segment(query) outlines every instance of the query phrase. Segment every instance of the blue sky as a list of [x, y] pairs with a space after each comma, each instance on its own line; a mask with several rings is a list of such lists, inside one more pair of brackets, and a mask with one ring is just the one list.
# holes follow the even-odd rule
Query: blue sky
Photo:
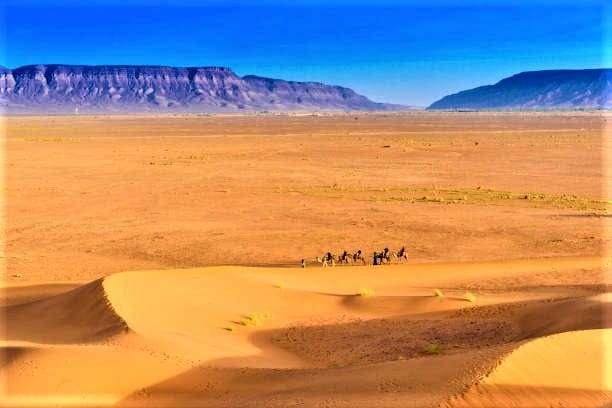
[[316, 81], [347, 86], [377, 101], [426, 105], [449, 93], [494, 82], [520, 71], [558, 68], [573, 69], [611, 66], [611, 45], [604, 40], [611, 37], [610, 8], [605, 1], [524, 0], [492, 1], [404, 1], [322, 0], [282, 1], [110, 0], [79, 1], [75, 0], [4, 0], [0, 6], [0, 64], [11, 68], [36, 63], [94, 64], [141, 64], [187, 66], [229, 66], [239, 75], [251, 74], [302, 81]]

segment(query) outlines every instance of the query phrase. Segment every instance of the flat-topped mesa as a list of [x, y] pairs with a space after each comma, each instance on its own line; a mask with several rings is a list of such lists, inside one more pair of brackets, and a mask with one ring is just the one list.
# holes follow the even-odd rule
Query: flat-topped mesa
[[347, 88], [312, 82], [297, 82], [266, 78], [251, 75], [240, 77], [227, 67], [183, 67], [124, 65], [28, 65], [12, 70], [0, 67], [0, 106], [5, 106], [9, 112], [57, 113], [78, 111], [95, 113], [114, 112], [207, 112], [248, 110], [252, 111], [263, 110], [279, 111], [298, 110], [386, 110], [390, 105], [375, 103]]
[[552, 70], [523, 72], [504, 79], [493, 85], [487, 85], [463, 91], [446, 96], [432, 104], [428, 109], [461, 110], [480, 109], [545, 109], [608, 108], [612, 107], [612, 69], [587, 69], [583, 70]]

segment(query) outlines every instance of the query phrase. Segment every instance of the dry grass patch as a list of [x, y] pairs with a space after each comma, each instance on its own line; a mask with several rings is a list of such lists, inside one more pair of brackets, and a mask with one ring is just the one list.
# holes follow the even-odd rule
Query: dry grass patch
[[434, 343], [431, 343], [426, 346], [425, 345], [424, 352], [425, 354], [432, 355], [439, 354], [441, 350], [439, 345]]
[[371, 296], [375, 294], [374, 290], [370, 288], [361, 288], [359, 291], [359, 296], [364, 296], [362, 297]]
[[398, 201], [412, 203], [428, 203], [449, 205], [458, 204], [485, 205], [526, 206], [537, 208], [554, 208], [584, 211], [595, 211], [607, 213], [612, 209], [612, 201], [566, 194], [558, 195], [533, 192], [516, 192], [483, 188], [479, 186], [475, 188], [440, 188], [436, 186], [408, 187], [386, 187], [352, 186], [334, 184], [332, 185], [309, 188], [278, 188], [274, 192], [278, 194], [300, 194], [313, 197], [342, 198], [360, 201], [369, 201], [378, 203]]
[[464, 299], [472, 303], [476, 301], [476, 297], [473, 293], [469, 292], [466, 292], [464, 295]]
[[257, 327], [261, 325], [266, 320], [270, 319], [271, 315], [266, 312], [261, 313], [257, 312], [258, 313], [252, 313], [248, 315], [244, 316], [245, 317], [237, 322], [240, 326], [250, 327]]

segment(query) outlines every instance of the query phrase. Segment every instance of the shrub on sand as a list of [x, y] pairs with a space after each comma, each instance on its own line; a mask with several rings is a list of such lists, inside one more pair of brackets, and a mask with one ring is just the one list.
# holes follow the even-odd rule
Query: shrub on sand
[[272, 316], [269, 313], [266, 312], [262, 313], [252, 313], [246, 316], [237, 323], [241, 325], [247, 327], [256, 327], [262, 325], [263, 321], [268, 319]]
[[466, 292], [464, 296], [465, 300], [466, 300], [473, 303], [474, 302], [476, 301], [476, 296], [470, 292]]
[[361, 288], [359, 291], [359, 295], [362, 296], [370, 296], [374, 295], [374, 290], [370, 288]]
[[434, 295], [437, 297], [442, 297], [444, 296], [443, 292], [439, 289], [435, 288], [437, 289], [434, 289]]
[[439, 354], [440, 352], [440, 347], [439, 345], [434, 343], [431, 343], [427, 345], [424, 350], [425, 353], [430, 355]]

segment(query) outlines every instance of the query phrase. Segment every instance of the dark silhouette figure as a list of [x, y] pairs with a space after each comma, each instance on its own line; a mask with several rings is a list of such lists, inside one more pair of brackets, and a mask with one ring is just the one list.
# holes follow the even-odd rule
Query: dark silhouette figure
[[396, 257], [398, 261], [405, 262], [403, 261], [408, 261], [408, 257], [407, 252], [404, 246], [403, 246], [395, 256]]
[[339, 261], [342, 263], [350, 264], [350, 263], [353, 258], [354, 257], [350, 254], [349, 254], [345, 249], [340, 257]]
[[358, 260], [362, 261], [365, 265], [366, 261], [364, 257], [363, 258], [362, 252], [363, 251], [359, 250], [353, 255], [353, 261], [355, 264]]
[[390, 260], [389, 248], [384, 248], [382, 252], [377, 254], [378, 262], [378, 264], [382, 265], [384, 263], [388, 263]]

